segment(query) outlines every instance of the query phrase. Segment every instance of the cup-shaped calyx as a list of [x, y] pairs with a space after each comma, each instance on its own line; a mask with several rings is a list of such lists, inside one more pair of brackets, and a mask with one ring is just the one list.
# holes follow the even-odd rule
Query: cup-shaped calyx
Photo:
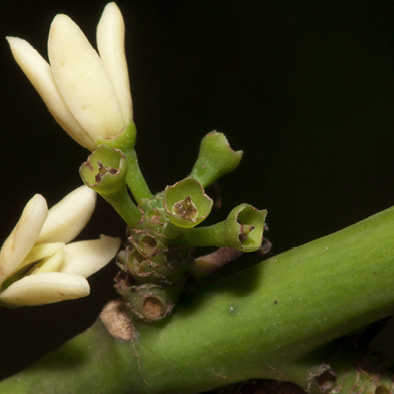
[[108, 147], [104, 145], [99, 145], [92, 153], [87, 160], [80, 168], [80, 174], [85, 184], [103, 196], [115, 193], [125, 187], [125, 177], [126, 179], [128, 165], [127, 160], [122, 151]]
[[170, 221], [175, 225], [182, 228], [190, 228], [195, 226], [202, 222], [209, 214], [212, 208], [213, 202], [211, 198], [205, 194], [204, 189], [198, 181], [192, 178], [186, 178], [171, 186], [167, 186], [164, 192], [164, 206], [166, 214]]
[[49, 110], [61, 127], [77, 142], [90, 150], [94, 149], [98, 139], [114, 137], [132, 122], [132, 106], [127, 65], [124, 48], [124, 23], [121, 13], [115, 3], [109, 3], [105, 8], [97, 28], [97, 40], [98, 54], [93, 48], [81, 30], [68, 16], [60, 14], [55, 17], [51, 25], [48, 41], [49, 64], [27, 41], [14, 37], [7, 38], [16, 61], [40, 95]]
[[109, 147], [105, 145], [99, 145], [92, 153], [87, 160], [80, 168], [80, 175], [85, 184], [98, 193], [108, 202], [109, 202], [128, 225], [134, 227], [141, 218], [141, 213], [137, 207], [132, 201], [127, 191], [126, 182], [126, 178], [128, 171], [128, 162], [125, 156], [121, 150]]
[[234, 170], [239, 164], [242, 157], [242, 151], [236, 151], [232, 150], [224, 134], [214, 131], [205, 136], [202, 140], [198, 158], [192, 170], [191, 175], [193, 178], [197, 179], [204, 188], [212, 183], [220, 177]]
[[226, 236], [229, 242], [229, 246], [245, 252], [249, 252], [256, 251], [262, 244], [265, 219], [267, 212], [266, 210], [259, 210], [248, 204], [241, 204], [233, 209], [228, 216], [224, 225]]
[[248, 204], [243, 203], [233, 209], [225, 220], [211, 226], [192, 229], [185, 233], [184, 237], [187, 243], [193, 246], [207, 246], [232, 247], [243, 252], [252, 252], [258, 250], [262, 244], [265, 219], [267, 212], [266, 210], [259, 210]]

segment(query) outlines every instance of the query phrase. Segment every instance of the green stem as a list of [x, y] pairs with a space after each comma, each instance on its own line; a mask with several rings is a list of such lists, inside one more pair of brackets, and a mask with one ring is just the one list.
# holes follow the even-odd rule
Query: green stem
[[293, 381], [306, 389], [310, 381], [311, 369], [315, 364], [305, 360], [318, 348], [334, 339], [391, 314], [394, 306], [394, 207], [346, 229], [296, 248], [216, 282], [182, 301], [169, 319], [153, 324], [138, 324], [139, 337], [128, 343], [109, 338], [100, 322], [36, 365], [0, 384], [0, 393], [53, 392], [55, 387], [57, 393], [91, 392], [132, 393], [196, 393], [250, 378], [267, 378]]
[[133, 202], [130, 197], [127, 190], [126, 185], [114, 193], [100, 194], [107, 202], [111, 204], [116, 211], [122, 218], [126, 222], [128, 226], [135, 227], [141, 218], [141, 213], [138, 208]]
[[227, 224], [226, 221], [224, 221], [208, 226], [204, 226], [192, 228], [185, 232], [183, 236], [186, 243], [191, 246], [211, 246], [224, 247], [231, 246], [230, 241], [227, 236], [226, 229]]
[[133, 149], [129, 149], [123, 152], [127, 158], [128, 166], [128, 171], [126, 177], [126, 183], [138, 203], [142, 199], [147, 198], [149, 199], [153, 197], [143, 175], [139, 166], [136, 151]]

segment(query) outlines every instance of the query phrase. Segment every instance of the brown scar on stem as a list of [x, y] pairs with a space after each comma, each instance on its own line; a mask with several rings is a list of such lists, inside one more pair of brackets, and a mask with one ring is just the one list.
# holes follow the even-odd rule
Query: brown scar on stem
[[138, 337], [138, 334], [132, 323], [132, 322], [126, 311], [125, 303], [121, 299], [117, 299], [107, 303], [100, 314], [99, 318], [108, 331], [112, 337], [119, 340], [128, 342]]
[[121, 299], [117, 299], [109, 302], [105, 305], [99, 317], [100, 320], [106, 328], [111, 336], [120, 341], [131, 342], [131, 344], [137, 364], [138, 370], [143, 381], [147, 385], [149, 385], [142, 368], [140, 356], [137, 350], [135, 340], [139, 335], [126, 311], [126, 303]]
[[243, 252], [231, 247], [221, 247], [214, 252], [207, 255], [201, 256], [195, 259], [195, 267], [206, 274], [211, 273], [217, 270], [230, 262], [234, 261], [243, 255]]

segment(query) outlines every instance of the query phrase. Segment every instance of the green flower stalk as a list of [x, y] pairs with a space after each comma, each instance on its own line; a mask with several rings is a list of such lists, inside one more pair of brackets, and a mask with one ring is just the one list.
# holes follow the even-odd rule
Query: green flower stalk
[[131, 200], [128, 194], [125, 180], [128, 170], [128, 165], [127, 160], [123, 153], [118, 149], [113, 149], [103, 145], [99, 145], [88, 158], [88, 160], [80, 168], [80, 175], [85, 184], [102, 196], [105, 200], [109, 202], [129, 226], [135, 226], [141, 218], [141, 214], [138, 208]]
[[210, 185], [220, 177], [234, 170], [239, 165], [243, 152], [241, 151], [233, 151], [230, 146], [224, 134], [214, 131], [205, 136], [202, 140], [198, 158], [191, 172], [191, 176], [197, 180], [204, 188]]
[[191, 229], [183, 235], [185, 240], [189, 245], [196, 246], [205, 246], [232, 247], [243, 252], [253, 252], [259, 249], [263, 240], [263, 234], [267, 212], [266, 210], [258, 210], [252, 206], [244, 203], [236, 207], [231, 211], [226, 220], [207, 227], [202, 227]]

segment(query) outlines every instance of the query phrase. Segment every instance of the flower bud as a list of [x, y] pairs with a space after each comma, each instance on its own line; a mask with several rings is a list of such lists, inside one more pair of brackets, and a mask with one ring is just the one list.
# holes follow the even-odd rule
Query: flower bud
[[191, 172], [191, 176], [197, 180], [204, 188], [212, 183], [220, 177], [234, 170], [239, 164], [242, 157], [242, 151], [236, 151], [232, 150], [224, 134], [214, 131], [205, 136], [202, 140], [198, 158]]

